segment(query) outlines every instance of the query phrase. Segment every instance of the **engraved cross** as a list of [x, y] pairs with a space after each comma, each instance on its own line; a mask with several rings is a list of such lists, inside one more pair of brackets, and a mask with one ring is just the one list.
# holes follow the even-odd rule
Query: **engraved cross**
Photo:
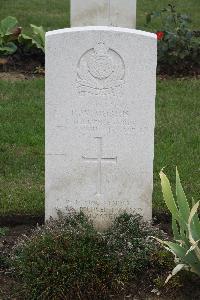
[[95, 139], [97, 140], [98, 144], [98, 154], [96, 158], [88, 158], [83, 156], [82, 158], [87, 162], [92, 162], [97, 163], [97, 190], [96, 195], [98, 196], [102, 195], [102, 163], [104, 162], [117, 163], [117, 157], [110, 158], [102, 157], [102, 137], [96, 137]]

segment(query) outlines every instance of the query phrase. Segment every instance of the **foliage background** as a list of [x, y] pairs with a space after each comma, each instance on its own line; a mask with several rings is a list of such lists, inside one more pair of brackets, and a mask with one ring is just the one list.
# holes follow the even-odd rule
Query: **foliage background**
[[[2, 19], [9, 15], [15, 16], [26, 30], [30, 30], [29, 24], [43, 25], [46, 30], [56, 29], [60, 28], [69, 27], [70, 23], [70, 0], [30, 0], [32, 1], [24, 0], [0, 0], [0, 19]], [[193, 21], [192, 27], [195, 29], [200, 29], [200, 22], [199, 13], [200, 5], [199, 0], [137, 0], [137, 29], [145, 29], [144, 22], [145, 24], [145, 14], [152, 10], [155, 11], [162, 9], [170, 3], [175, 4], [177, 8], [177, 11], [188, 14], [192, 17]], [[158, 29], [159, 23], [157, 20], [152, 26], [152, 29]]]

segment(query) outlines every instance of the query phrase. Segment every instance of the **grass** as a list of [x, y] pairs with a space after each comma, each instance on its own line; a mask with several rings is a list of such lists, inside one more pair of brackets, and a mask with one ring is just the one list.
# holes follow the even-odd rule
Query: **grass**
[[0, 202], [0, 214], [13, 213], [33, 213], [35, 214], [43, 212], [44, 198], [44, 158], [43, 154], [44, 150], [44, 84], [43, 80], [35, 80], [31, 81], [11, 82], [0, 81], [0, 138]]
[[[0, 81], [0, 182], [0, 214], [17, 213], [32, 213], [36, 214], [44, 212], [44, 83], [42, 79], [29, 81], [13, 82]], [[198, 116], [200, 84], [198, 80], [191, 80], [173, 80], [159, 81], [156, 108], [156, 133], [154, 177], [154, 192], [153, 196], [154, 210], [163, 209], [162, 197], [158, 175], [161, 168], [165, 166], [170, 179], [174, 181], [175, 166], [178, 166], [187, 193], [197, 199], [199, 198], [199, 172], [198, 161], [200, 144], [198, 130], [200, 125]], [[43, 25], [46, 30], [69, 27], [69, 0], [0, 0], [0, 20], [9, 15], [17, 17], [21, 26], [29, 32], [29, 24]], [[175, 4], [179, 12], [189, 14], [193, 19], [192, 27], [196, 29], [200, 28], [199, 7], [199, 0], [137, 0], [137, 27], [145, 30], [145, 13], [163, 8], [170, 2]], [[148, 30], [159, 30], [159, 24], [155, 21]]]
[[24, 28], [29, 31], [29, 24], [42, 25], [44, 26], [45, 30], [58, 29], [58, 28], [69, 27], [69, 0], [30, 0], [32, 1], [24, 0], [0, 0], [0, 19], [1, 19], [9, 15], [14, 16], [18, 19], [20, 25]]
[[199, 177], [200, 173], [199, 164], [200, 144], [199, 125], [200, 127], [199, 109], [200, 80], [190, 79], [179, 79], [173, 80], [158, 81], [157, 88], [156, 113], [155, 147], [154, 178], [154, 195], [153, 193], [154, 209], [162, 210], [163, 204], [159, 177], [158, 175], [161, 168], [166, 167], [166, 171], [170, 178], [175, 184], [175, 167], [178, 166], [183, 185], [186, 193], [190, 199], [193, 197], [198, 201], [200, 197], [200, 184]]
[[[16, 82], [0, 81], [0, 134], [1, 138], [0, 145], [0, 215], [4, 215], [13, 213], [28, 214], [38, 214], [44, 212], [44, 79], [36, 79], [38, 80], [20, 81]], [[157, 88], [156, 115], [155, 149], [153, 206], [155, 211], [162, 210], [164, 204], [162, 197], [158, 173], [162, 167], [166, 166], [166, 171], [172, 181], [175, 181], [175, 166], [178, 166], [184, 187], [189, 198], [194, 197], [196, 200], [200, 198], [199, 163], [200, 144], [199, 129], [199, 105], [200, 81], [194, 79], [168, 80], [158, 81]]]
[[199, 0], [137, 0], [137, 25], [138, 29], [150, 30], [154, 31], [159, 29], [159, 23], [160, 22], [156, 21], [150, 26], [150, 29], [145, 28], [144, 24], [145, 22], [145, 14], [152, 11], [156, 11], [166, 7], [170, 2], [170, 4], [174, 4], [176, 7], [177, 12], [182, 13], [189, 15], [192, 19], [192, 22], [191, 27], [194, 29], [198, 29], [200, 28], [199, 7]]
[[[15, 16], [19, 21], [20, 25], [25, 28], [26, 31], [30, 31], [29, 24], [32, 23], [38, 25], [43, 25], [46, 31], [50, 30], [67, 27], [69, 27], [70, 23], [70, 15], [69, 10], [70, 4], [69, 0], [30, 0], [32, 1], [24, 0], [0, 0], [0, 20], [4, 18], [9, 15]], [[167, 6], [168, 3], [172, 3], [176, 5], [178, 11], [182, 13], [186, 13], [192, 16], [193, 21], [192, 26], [195, 30], [200, 28], [199, 8], [199, 0], [137, 0], [137, 25], [138, 29], [153, 30], [159, 30], [159, 24], [157, 21], [151, 25], [150, 29], [145, 28], [145, 14], [153, 10], [158, 10], [162, 8]]]

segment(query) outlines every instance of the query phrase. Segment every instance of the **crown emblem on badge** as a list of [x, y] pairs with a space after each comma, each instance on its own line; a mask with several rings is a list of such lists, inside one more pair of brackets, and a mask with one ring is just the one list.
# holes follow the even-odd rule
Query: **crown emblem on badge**
[[118, 95], [121, 93], [124, 83], [125, 72], [125, 68], [123, 60], [119, 54], [115, 51], [107, 47], [104, 42], [100, 41], [94, 48], [89, 50], [85, 53], [81, 57], [78, 64], [77, 79], [77, 86], [78, 90], [81, 95], [89, 94], [105, 96], [108, 95]]

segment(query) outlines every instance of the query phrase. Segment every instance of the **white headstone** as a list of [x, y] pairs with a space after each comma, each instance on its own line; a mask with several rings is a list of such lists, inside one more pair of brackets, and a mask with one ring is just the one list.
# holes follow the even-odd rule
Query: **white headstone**
[[105, 26], [103, 25], [111, 26], [132, 28], [136, 28], [136, 0], [71, 0], [71, 27], [82, 26]]
[[59, 30], [48, 32], [46, 36], [46, 220], [51, 216], [56, 217], [57, 210], [73, 209], [77, 211], [81, 210], [93, 220], [95, 225], [100, 230], [108, 227], [115, 216], [125, 211], [138, 213], [150, 220], [152, 211], [152, 198], [154, 142], [154, 133], [156, 78], [157, 40], [154, 34], [135, 30], [112, 27], [85, 27]]

